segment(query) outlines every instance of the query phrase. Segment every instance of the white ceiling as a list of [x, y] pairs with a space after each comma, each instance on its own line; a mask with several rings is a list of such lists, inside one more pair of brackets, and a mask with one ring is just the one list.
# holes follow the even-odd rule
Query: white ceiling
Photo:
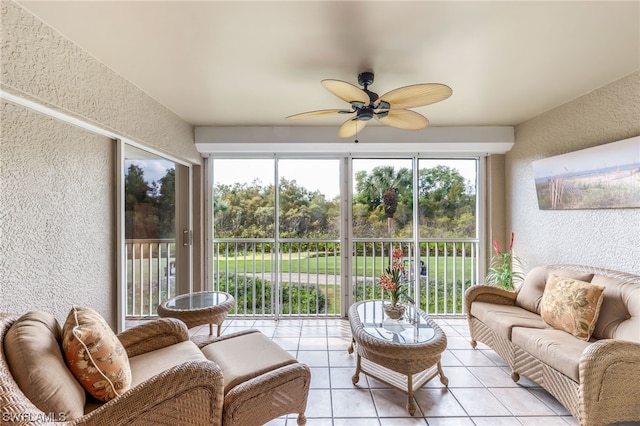
[[374, 70], [377, 79], [369, 89], [381, 95], [400, 86], [433, 82], [448, 84], [454, 92], [446, 101], [414, 109], [428, 117], [432, 126], [513, 126], [640, 69], [640, 1], [573, 1], [476, 1], [472, 2], [398, 1], [171, 1], [19, 1], [17, 2], [188, 122], [196, 126], [334, 126], [345, 120], [345, 116], [316, 118], [300, 121], [286, 121], [285, 116], [307, 111], [349, 106], [323, 88], [321, 79], [337, 79], [356, 84], [359, 71]]

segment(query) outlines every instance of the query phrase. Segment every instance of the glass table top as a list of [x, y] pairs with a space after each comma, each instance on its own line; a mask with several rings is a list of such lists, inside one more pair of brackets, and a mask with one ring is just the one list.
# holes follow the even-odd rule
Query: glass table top
[[168, 301], [166, 307], [170, 309], [184, 310], [191, 309], [201, 309], [218, 305], [228, 300], [230, 296], [226, 293], [222, 292], [203, 292], [199, 293], [191, 293], [178, 296]]
[[387, 317], [383, 310], [384, 300], [372, 300], [361, 303], [357, 308], [358, 316], [366, 333], [373, 337], [390, 342], [407, 344], [424, 343], [430, 341], [435, 337], [436, 333], [432, 326], [420, 313], [413, 305], [406, 305], [406, 312], [402, 319], [398, 320], [394, 320]]

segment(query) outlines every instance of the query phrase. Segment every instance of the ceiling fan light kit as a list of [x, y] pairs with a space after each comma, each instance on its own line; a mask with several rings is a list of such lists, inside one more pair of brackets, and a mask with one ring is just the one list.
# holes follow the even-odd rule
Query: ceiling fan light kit
[[363, 89], [344, 81], [330, 79], [322, 80], [322, 85], [330, 92], [351, 105], [351, 110], [339, 109], [330, 109], [307, 112], [285, 117], [289, 119], [301, 119], [339, 114], [356, 114], [342, 124], [338, 132], [339, 137], [344, 138], [352, 137], [362, 130], [373, 117], [383, 124], [402, 129], [417, 130], [429, 126], [429, 120], [421, 114], [408, 109], [427, 105], [441, 101], [451, 97], [452, 89], [447, 85], [436, 83], [419, 84], [401, 87], [381, 96], [367, 89], [374, 82], [374, 74], [370, 72], [363, 72], [358, 75], [358, 83]]

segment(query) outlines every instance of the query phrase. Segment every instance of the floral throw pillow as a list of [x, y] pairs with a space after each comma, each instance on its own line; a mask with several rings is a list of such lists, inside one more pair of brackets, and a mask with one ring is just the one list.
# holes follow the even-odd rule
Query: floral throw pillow
[[583, 340], [588, 341], [596, 325], [603, 298], [604, 287], [579, 280], [558, 277], [552, 273], [547, 280], [541, 303], [541, 315], [544, 321], [555, 328], [563, 330]]
[[73, 307], [70, 312], [63, 327], [62, 347], [67, 365], [73, 374], [89, 394], [101, 401], [109, 401], [129, 389], [131, 385], [131, 373], [128, 356], [120, 341], [99, 313], [89, 308]]

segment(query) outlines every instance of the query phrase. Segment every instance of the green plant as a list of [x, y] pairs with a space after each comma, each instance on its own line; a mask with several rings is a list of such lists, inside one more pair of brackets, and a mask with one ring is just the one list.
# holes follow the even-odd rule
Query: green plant
[[501, 287], [508, 290], [514, 290], [514, 283], [524, 280], [524, 275], [518, 270], [522, 270], [522, 262], [512, 251], [514, 239], [514, 234], [512, 231], [510, 244], [508, 252], [501, 252], [497, 240], [492, 241], [495, 254], [491, 259], [488, 272], [485, 279], [487, 284]]

